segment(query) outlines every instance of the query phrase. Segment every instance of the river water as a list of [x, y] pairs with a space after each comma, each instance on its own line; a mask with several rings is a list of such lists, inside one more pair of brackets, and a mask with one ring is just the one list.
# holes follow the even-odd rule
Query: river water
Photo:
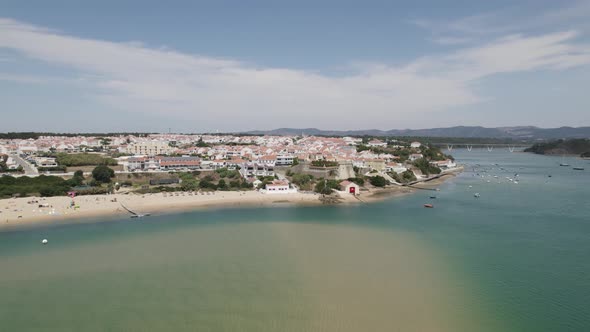
[[[567, 157], [569, 165], [586, 167], [585, 172], [558, 166], [563, 159], [515, 152], [478, 150], [453, 150], [457, 162], [467, 165], [463, 173], [440, 186], [439, 192], [425, 191], [373, 204], [346, 206], [218, 209], [148, 217], [140, 221], [128, 219], [41, 227], [0, 233], [0, 331], [433, 331], [590, 331], [590, 169], [587, 161]], [[434, 209], [422, 208], [423, 203], [434, 203]], [[41, 238], [49, 238], [49, 245], [40, 245]]]

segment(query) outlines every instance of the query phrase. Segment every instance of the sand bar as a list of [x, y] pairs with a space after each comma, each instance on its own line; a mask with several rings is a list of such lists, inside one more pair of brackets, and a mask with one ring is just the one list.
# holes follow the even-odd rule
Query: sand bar
[[[6, 199], [0, 200], [0, 231], [25, 226], [49, 224], [53, 221], [58, 222], [72, 220], [105, 216], [114, 217], [123, 217], [131, 215], [122, 205], [139, 213], [162, 214], [171, 212], [207, 208], [264, 207], [291, 205], [320, 205], [324, 204], [320, 199], [321, 195], [313, 193], [265, 194], [257, 191], [218, 191], [216, 192], [187, 192], [161, 193], [140, 195], [131, 193], [106, 195], [91, 195], [75, 197], [72, 207], [72, 199], [64, 196], [54, 197], [27, 197]], [[414, 188], [395, 186], [390, 186], [383, 189], [372, 189], [362, 192], [358, 199], [349, 194], [341, 193], [339, 204], [365, 204], [415, 192]], [[449, 175], [438, 179], [418, 184], [422, 187], [434, 188], [453, 175]]]

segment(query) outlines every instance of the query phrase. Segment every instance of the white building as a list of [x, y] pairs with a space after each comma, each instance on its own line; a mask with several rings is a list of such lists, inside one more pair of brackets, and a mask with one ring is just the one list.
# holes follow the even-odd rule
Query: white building
[[409, 156], [409, 160], [413, 162], [413, 161], [423, 158], [423, 155], [421, 154], [412, 154]]
[[430, 163], [433, 164], [438, 167], [444, 170], [447, 169], [451, 169], [457, 167], [456, 163], [453, 161], [449, 159], [441, 161], [434, 161]]
[[38, 149], [34, 142], [27, 140], [28, 141], [23, 141], [19, 142], [17, 151], [19, 155], [26, 154], [28, 155], [37, 153]]
[[421, 143], [416, 141], [412, 142], [411, 141], [410, 147], [413, 148], [419, 148], [421, 147]]
[[19, 165], [16, 162], [12, 157], [8, 156], [8, 157], [6, 161], [6, 165], [8, 168], [9, 169], [14, 170], [12, 169], [17, 169]]
[[262, 156], [255, 161], [258, 163], [263, 164], [274, 167], [276, 163], [277, 158], [276, 155], [265, 155], [263, 156]]
[[173, 149], [169, 146], [168, 142], [162, 141], [157, 141], [146, 141], [133, 143], [127, 146], [127, 152], [136, 155], [148, 155], [146, 156], [162, 155], [171, 153]]
[[386, 164], [386, 171], [389, 172], [394, 172], [398, 174], [404, 172], [408, 169], [405, 167], [400, 163], [391, 162]]
[[276, 158], [275, 166], [286, 166], [293, 165], [295, 156], [290, 155], [278, 155]]
[[260, 191], [266, 194], [283, 194], [296, 193], [298, 189], [292, 188], [290, 188], [289, 183], [286, 181], [282, 181], [276, 180], [269, 184], [266, 184], [265, 189]]
[[387, 145], [387, 143], [380, 140], [375, 139], [368, 142], [368, 146], [375, 147], [386, 147]]
[[270, 165], [262, 163], [252, 162], [247, 162], [241, 165], [240, 174], [245, 178], [250, 178], [260, 176], [274, 176], [275, 174], [274, 169], [274, 165]]
[[50, 157], [44, 158], [45, 157], [41, 158], [38, 157], [34, 159], [37, 167], [57, 167], [58, 165], [57, 161], [56, 163], [56, 158], [48, 158]]
[[343, 192], [355, 195], [359, 195], [360, 193], [360, 188], [356, 183], [346, 180], [339, 183], [340, 187], [340, 188]]
[[362, 139], [360, 138], [347, 137], [343, 137], [344, 142], [349, 145], [357, 145], [361, 143], [362, 143]]

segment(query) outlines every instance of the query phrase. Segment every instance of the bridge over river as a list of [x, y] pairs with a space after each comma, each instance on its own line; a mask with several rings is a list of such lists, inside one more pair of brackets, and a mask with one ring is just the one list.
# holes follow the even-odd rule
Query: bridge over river
[[530, 146], [530, 144], [516, 143], [489, 143], [491, 144], [485, 143], [448, 143], [440, 142], [438, 143], [430, 143], [434, 146], [445, 148], [445, 146], [448, 151], [452, 151], [454, 147], [455, 148], [464, 148], [470, 151], [474, 148], [479, 148], [486, 149], [490, 152], [496, 149], [506, 149], [511, 152], [514, 152], [516, 148], [525, 148]]

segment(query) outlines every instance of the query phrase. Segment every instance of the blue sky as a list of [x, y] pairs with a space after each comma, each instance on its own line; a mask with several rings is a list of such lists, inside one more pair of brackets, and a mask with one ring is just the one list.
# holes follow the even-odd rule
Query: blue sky
[[46, 130], [51, 131], [167, 131], [169, 127], [178, 132], [227, 131], [289, 127], [315, 127], [327, 129], [418, 128], [464, 125], [502, 126], [531, 125], [545, 127], [590, 125], [590, 19], [590, 1], [330, 1], [210, 1], [91, 1], [0, 1], [0, 90], [1, 110], [0, 131]]

